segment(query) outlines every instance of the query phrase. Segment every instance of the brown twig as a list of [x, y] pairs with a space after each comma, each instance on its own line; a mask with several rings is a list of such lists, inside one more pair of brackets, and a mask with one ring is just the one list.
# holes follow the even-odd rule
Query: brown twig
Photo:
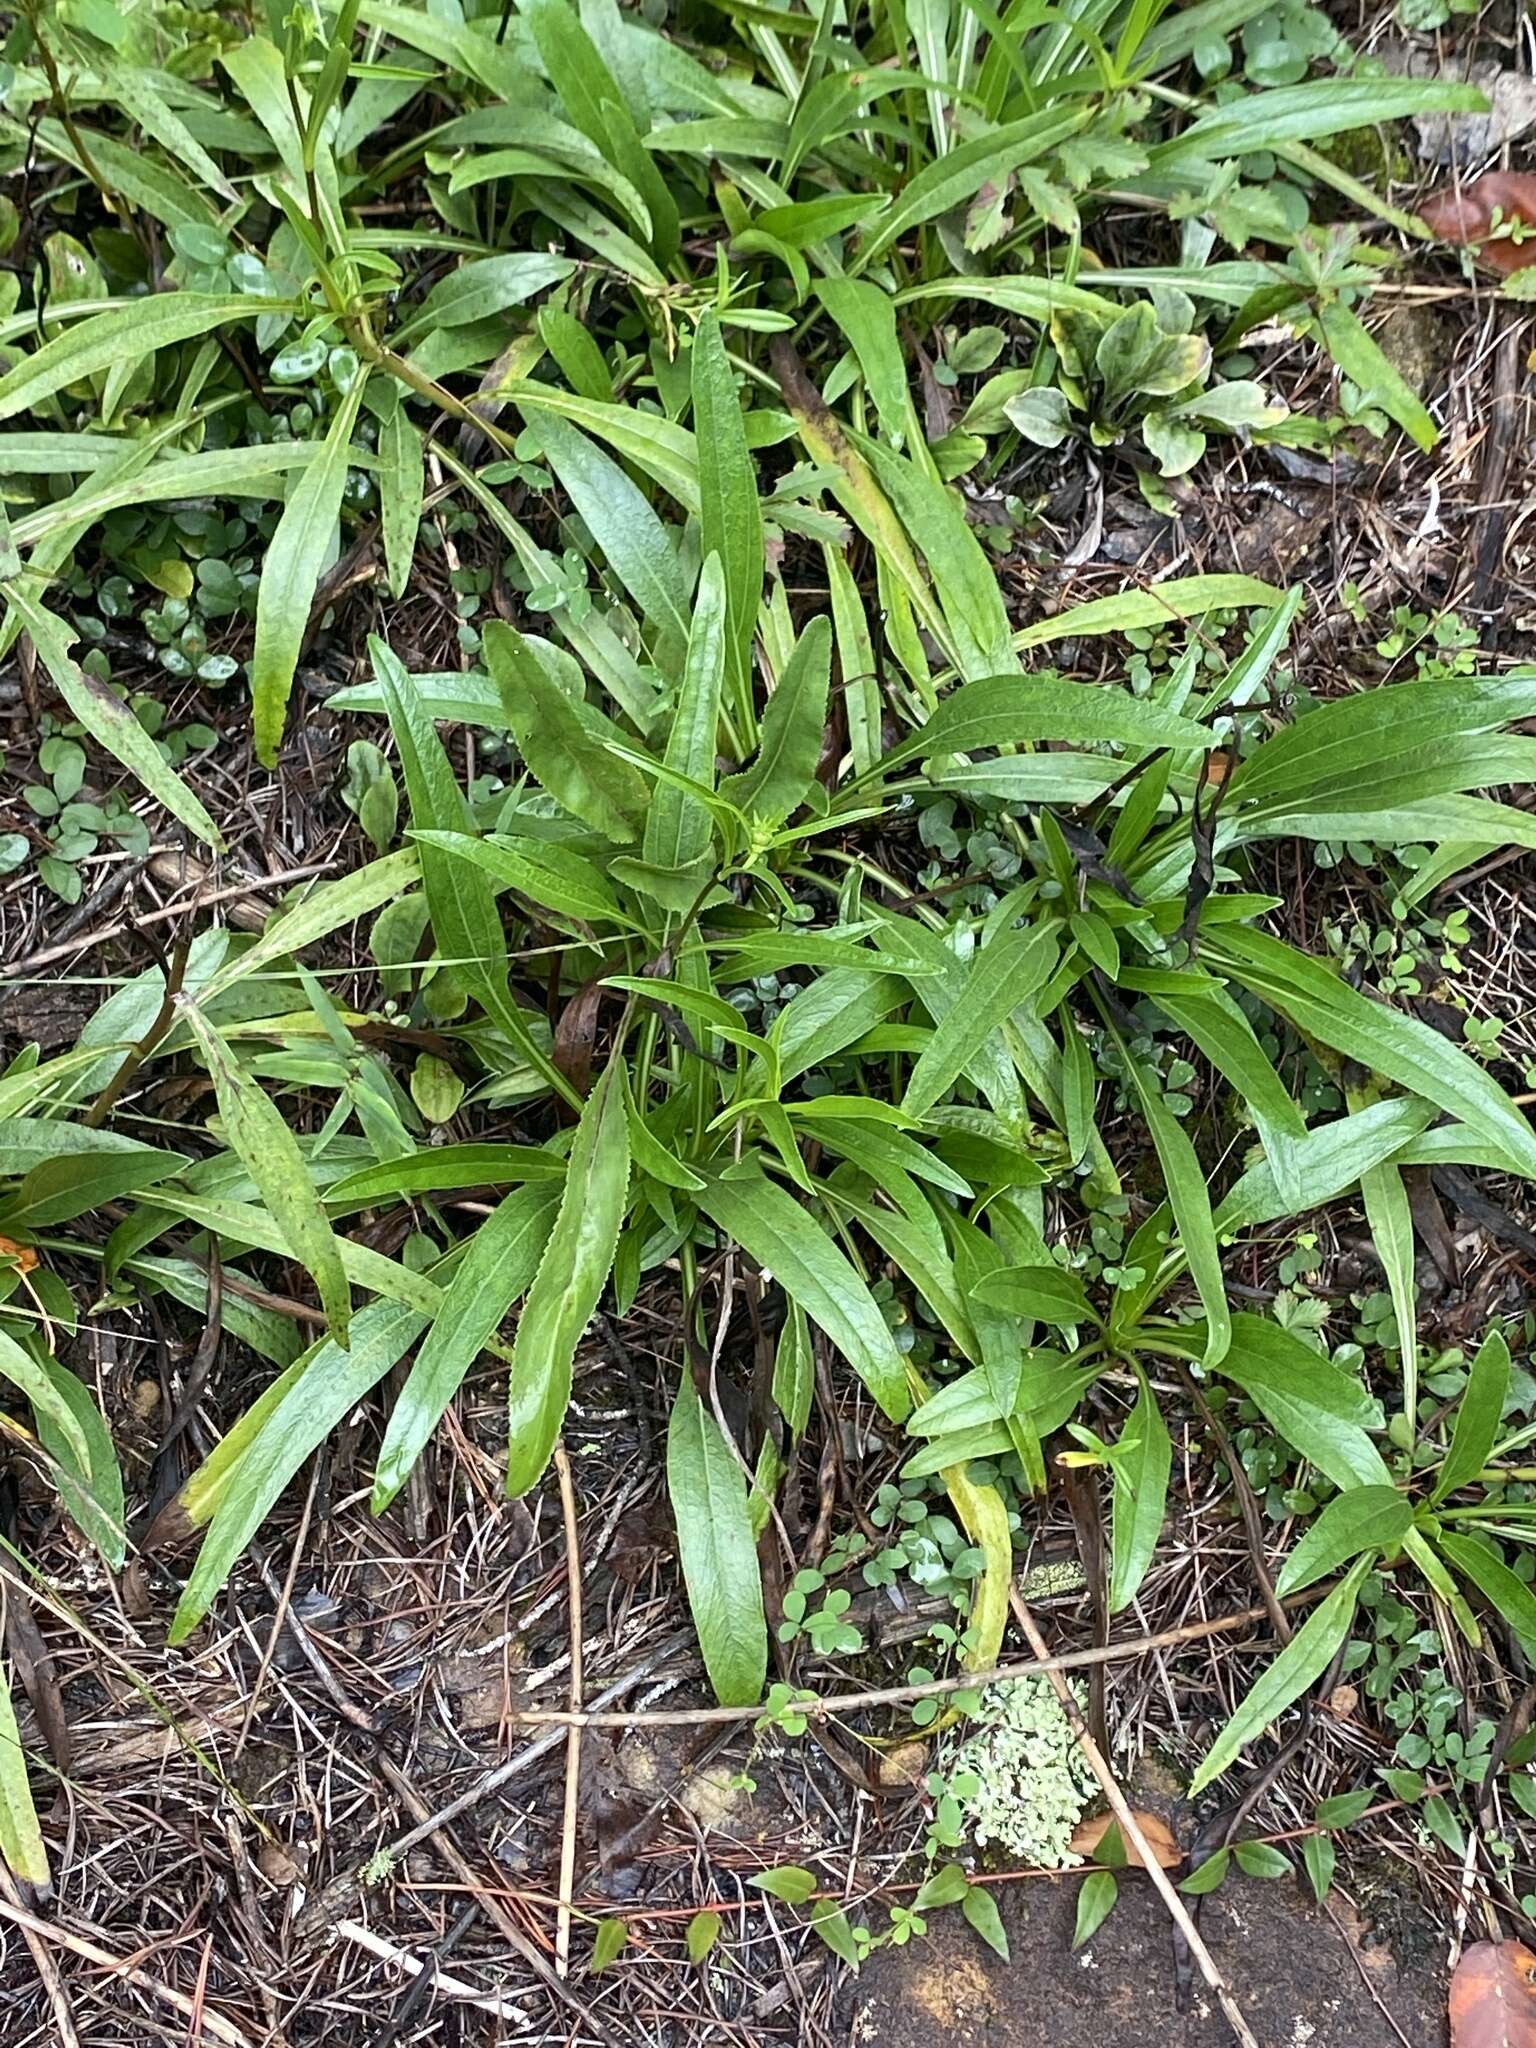
[[479, 1991], [464, 1980], [382, 1938], [370, 1929], [351, 1921], [340, 1921], [335, 1928], [338, 1936], [357, 1945], [375, 1957], [405, 1971], [414, 1977], [430, 1972], [435, 1993], [451, 2001], [472, 2006], [487, 2013], [525, 2027], [530, 2019], [527, 2010], [498, 1995]]
[[[430, 1838], [434, 1850], [501, 1933], [506, 1942], [550, 1993], [585, 2018], [589, 2018], [588, 2010], [551, 1967], [540, 1949], [530, 1940], [503, 1905], [497, 1893], [475, 1871], [446, 1826], [433, 1826]], [[416, 1822], [432, 1823], [431, 1810], [422, 1794], [407, 1773], [381, 1749], [375, 1766]]]
[[1076, 1736], [1078, 1744], [1109, 1805], [1132, 1858], [1141, 1862], [1196, 1962], [1241, 2048], [1258, 2048], [1257, 2041], [1185, 1905], [1148, 1842], [1108, 1762], [1089, 1729], [1067, 1681], [1050, 1655], [1032, 1612], [1016, 1587], [1010, 1587], [1011, 1608]]
[[[78, 935], [10, 964], [5, 974], [10, 983], [81, 951], [99, 946], [131, 929], [137, 935], [149, 926], [186, 915], [190, 899], [182, 899], [139, 917], [124, 917], [96, 931]], [[259, 897], [263, 891], [284, 889], [297, 882], [331, 872], [335, 865], [334, 859], [297, 867], [280, 874], [255, 877], [195, 896], [197, 907], [203, 910], [240, 899]]]
[[230, 2048], [256, 2048], [251, 2036], [216, 2010], [151, 1976], [147, 1971], [98, 1944], [40, 1916], [6, 1898], [0, 1896], [0, 1917], [48, 1942], [59, 1944], [176, 2010], [189, 2020], [195, 2021], [210, 2038]]
[[[922, 1683], [807, 1699], [796, 1704], [796, 1712], [814, 1720], [889, 1705], [902, 1705], [1021, 1678], [1096, 1667], [1234, 1631], [1267, 1618], [1267, 1609], [1257, 1606], [1233, 1614], [1179, 1626], [1158, 1633], [1085, 1650], [1013, 1660], [979, 1672], [966, 1672]], [[512, 1710], [505, 1718], [514, 1725], [557, 1727], [622, 1728], [706, 1725], [744, 1721], [762, 1716], [760, 1706], [665, 1709], [643, 1712], [542, 1709]], [[1286, 1605], [1309, 1605], [1333, 1589], [1332, 1582], [1289, 1597]]]
[[[318, 1460], [312, 1468], [298, 1527], [294, 1538], [288, 1570], [280, 1588], [276, 1593], [271, 1625], [234, 1748], [234, 1754], [238, 1759], [244, 1749], [289, 1612], [313, 1509], [319, 1470]], [[262, 1571], [270, 1587], [274, 1584], [269, 1573]], [[294, 1616], [295, 1638], [301, 1625]]]
[[[568, 1728], [555, 1946], [555, 1969], [561, 1978], [568, 1976], [580, 1780], [582, 1727], [574, 1718]], [[576, 1501], [569, 1463], [563, 1443], [556, 1443], [553, 1456], [559, 1484], [567, 1555], [570, 1657], [569, 1701], [573, 1716], [581, 1712], [583, 1688], [583, 1591]]]
[[[74, 2024], [72, 2009], [59, 1967], [44, 1937], [23, 1920], [22, 1933], [51, 2006], [60, 2048], [81, 2048], [80, 2036]], [[21, 1893], [8, 1867], [0, 1860], [0, 1896], [13, 1907], [22, 1909]]]
[[1182, 1361], [1176, 1361], [1178, 1376], [1186, 1395], [1192, 1399], [1226, 1464], [1240, 1511], [1251, 1562], [1265, 1608], [1281, 1646], [1290, 1642], [1292, 1633], [1290, 1623], [1277, 1597], [1265, 1554], [1262, 1520], [1257, 1500], [1237, 1450], [1224, 1426], [1207, 1401], [1199, 1385]]

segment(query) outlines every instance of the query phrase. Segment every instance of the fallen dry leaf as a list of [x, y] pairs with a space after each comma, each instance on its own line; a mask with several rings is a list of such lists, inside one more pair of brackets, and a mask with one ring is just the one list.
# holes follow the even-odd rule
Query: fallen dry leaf
[[37, 1251], [29, 1246], [23, 1246], [4, 1236], [0, 1236], [0, 1259], [14, 1263], [23, 1275], [35, 1269], [39, 1263]]
[[256, 1862], [263, 1876], [276, 1885], [289, 1886], [301, 1883], [304, 1876], [304, 1865], [288, 1846], [275, 1838], [267, 1838], [262, 1841], [257, 1851]]
[[[1166, 1822], [1153, 1813], [1133, 1809], [1133, 1816], [1157, 1862], [1165, 1869], [1175, 1868], [1183, 1862], [1184, 1856]], [[1114, 1823], [1114, 1815], [1106, 1813], [1081, 1821], [1071, 1835], [1070, 1847], [1073, 1852], [1090, 1860]], [[1131, 1867], [1143, 1867], [1141, 1854], [1128, 1839], [1124, 1844]]]
[[1483, 92], [1488, 104], [1485, 112], [1432, 112], [1412, 117], [1418, 154], [1440, 164], [1469, 166], [1489, 159], [1504, 145], [1536, 126], [1536, 81], [1493, 60], [1443, 63], [1438, 55], [1422, 54], [1409, 59], [1407, 75], [1470, 83]]
[[919, 1740], [901, 1744], [880, 1755], [877, 1768], [879, 1784], [884, 1787], [916, 1786], [922, 1783], [926, 1773], [928, 1760], [928, 1746]]
[[1490, 240], [1496, 211], [1501, 229], [1516, 223], [1526, 229], [1536, 228], [1536, 175], [1502, 171], [1489, 173], [1457, 188], [1448, 188], [1430, 198], [1421, 209], [1422, 218], [1439, 239], [1475, 249], [1481, 261], [1504, 276], [1536, 263], [1536, 233], [1514, 240], [1501, 233]]
[[1453, 1977], [1449, 1997], [1451, 2048], [1536, 2048], [1536, 1955], [1518, 1941], [1479, 1943], [1464, 1951]]

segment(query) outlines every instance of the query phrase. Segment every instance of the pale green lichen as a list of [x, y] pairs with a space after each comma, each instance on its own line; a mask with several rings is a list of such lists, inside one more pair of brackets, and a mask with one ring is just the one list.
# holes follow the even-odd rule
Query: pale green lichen
[[991, 1687], [982, 1698], [980, 1719], [956, 1750], [949, 1782], [963, 1805], [966, 1823], [976, 1843], [1005, 1850], [1033, 1868], [1066, 1868], [1082, 1860], [1070, 1850], [1070, 1838], [1093, 1790], [1093, 1781], [1064, 1710], [1045, 1678], [1025, 1677]]
[[1020, 1588], [1023, 1597], [1029, 1601], [1045, 1600], [1080, 1591], [1087, 1585], [1087, 1574], [1081, 1563], [1075, 1558], [1049, 1559], [1026, 1572]]

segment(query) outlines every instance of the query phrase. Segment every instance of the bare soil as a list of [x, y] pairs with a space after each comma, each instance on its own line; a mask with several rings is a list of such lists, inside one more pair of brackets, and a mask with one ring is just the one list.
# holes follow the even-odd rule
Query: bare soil
[[[852, 2048], [1156, 2048], [1220, 2048], [1232, 2038], [1221, 2012], [1197, 1990], [1188, 2011], [1180, 2011], [1168, 1917], [1146, 1880], [1130, 1877], [1106, 1922], [1082, 1950], [1071, 1951], [1078, 1879], [1006, 1886], [999, 1904], [1014, 1956], [1007, 1965], [962, 1929], [935, 1915], [928, 1941], [881, 1954], [867, 1967], [851, 1999], [846, 2039]], [[1343, 1900], [1327, 1913], [1286, 1883], [1232, 1878], [1207, 1903], [1201, 1930], [1262, 2048], [1437, 2048], [1444, 2038], [1444, 1977], [1426, 1956], [1405, 1964]], [[1434, 1929], [1424, 1916], [1425, 1950], [1434, 1954]]]

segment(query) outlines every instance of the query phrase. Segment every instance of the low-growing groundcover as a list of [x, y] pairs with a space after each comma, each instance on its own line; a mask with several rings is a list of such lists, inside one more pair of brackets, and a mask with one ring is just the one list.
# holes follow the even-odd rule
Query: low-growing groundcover
[[[0, 848], [15, 882], [76, 903], [98, 867], [184, 842], [212, 860], [234, 816], [227, 762], [282, 788], [317, 650], [345, 672], [342, 842], [255, 933], [195, 910], [122, 975], [64, 1049], [23, 1046], [0, 1075], [0, 1355], [17, 1455], [112, 1573], [142, 1549], [170, 1643], [191, 1646], [270, 1513], [331, 1434], [365, 1419], [373, 1512], [387, 1515], [467, 1382], [491, 1364], [507, 1389], [504, 1492], [545, 1499], [592, 1318], [669, 1304], [664, 1471], [696, 1644], [714, 1697], [792, 1735], [806, 1665], [861, 1653], [848, 1590], [903, 1579], [944, 1596], [931, 1658], [980, 1672], [1003, 1654], [1014, 1568], [1065, 1479], [1103, 1506], [1102, 1620], [1134, 1615], [1168, 1516], [1176, 1418], [1201, 1402], [1276, 1479], [1295, 1631], [1203, 1747], [1191, 1793], [1214, 1786], [1320, 1679], [1381, 1656], [1386, 1583], [1466, 1645], [1536, 1646], [1522, 1331], [1486, 1318], [1459, 1359], [1420, 1344], [1412, 1192], [1426, 1168], [1536, 1178], [1536, 1141], [1493, 1031], [1449, 1035], [1406, 985], [1288, 936], [1273, 850], [1377, 873], [1406, 930], [1458, 874], [1529, 845], [1536, 670], [1450, 663], [1319, 698], [1294, 657], [1306, 596], [1243, 573], [1179, 574], [1018, 626], [1013, 598], [1040, 463], [1114, 464], [1163, 513], [1178, 481], [1235, 447], [1316, 461], [1375, 435], [1432, 450], [1437, 426], [1361, 319], [1373, 286], [1423, 230], [1358, 176], [1339, 140], [1417, 112], [1475, 107], [1468, 87], [1402, 78], [1330, 41], [1328, 71], [1272, 84], [1229, 66], [1252, 3], [844, 7], [416, 7], [380, 0], [238, 18], [109, 3], [26, 10], [0, 54], [0, 240], [0, 588], [26, 709], [23, 806]], [[84, 1319], [181, 1313], [265, 1360], [264, 1384], [155, 1515], [77, 1361]], [[1364, 1341], [1326, 1343], [1308, 1302], [1232, 1291], [1235, 1247], [1296, 1242], [1330, 1203], [1361, 1209], [1384, 1284]], [[12, 1709], [0, 1691], [0, 1848], [31, 1885], [51, 1874]], [[1334, 408], [1293, 412], [1259, 374], [1253, 336], [1278, 328], [1337, 367]], [[939, 1788], [921, 1904], [961, 1903], [986, 1939], [1001, 1939]], [[879, 1488], [805, 1548], [802, 1489], [877, 1451]], [[418, 659], [422, 590], [450, 592], [437, 667]], [[1398, 1774], [1452, 1762], [1411, 1714]], [[856, 1961], [871, 1929], [812, 1909], [819, 1932]], [[1527, 1803], [1522, 1751], [1494, 1759]]]

